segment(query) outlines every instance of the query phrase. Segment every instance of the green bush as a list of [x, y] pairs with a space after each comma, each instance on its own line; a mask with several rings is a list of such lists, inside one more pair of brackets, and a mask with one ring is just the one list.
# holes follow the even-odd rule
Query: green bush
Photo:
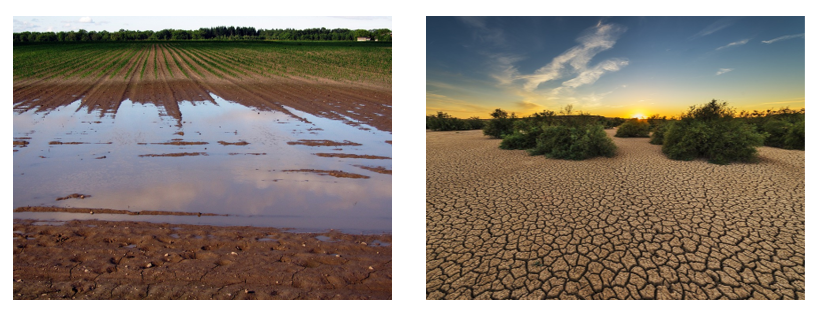
[[614, 118], [605, 118], [603, 122], [602, 120], [602, 125], [603, 123], [605, 129], [609, 129], [620, 126], [621, 125], [626, 121], [624, 118], [616, 117]]
[[496, 109], [492, 114], [491, 112], [492, 119], [486, 123], [483, 129], [484, 135], [488, 135], [497, 138], [503, 138], [504, 135], [513, 134], [513, 124], [516, 119], [516, 117], [514, 113], [509, 114], [501, 109]]
[[440, 112], [435, 115], [430, 115], [426, 117], [426, 128], [435, 131], [469, 130], [480, 129], [484, 127], [484, 121], [483, 121], [477, 117], [472, 117], [468, 119], [461, 119], [453, 117], [446, 113]]
[[789, 149], [796, 149], [805, 150], [805, 137], [804, 139], [805, 125], [804, 127], [805, 122], [803, 120], [793, 124], [784, 138], [784, 148]]
[[583, 126], [570, 126], [562, 125], [544, 126], [543, 131], [536, 140], [536, 147], [527, 151], [532, 155], [544, 155], [549, 158], [563, 159], [580, 160], [601, 156], [611, 157], [615, 155], [616, 147], [612, 140], [608, 137], [604, 131], [604, 126], [599, 124], [591, 124]]
[[463, 120], [466, 124], [468, 130], [474, 130], [483, 129], [485, 125], [485, 122], [478, 117], [473, 117]]
[[761, 118], [752, 123], [759, 125], [762, 130], [768, 134], [764, 142], [766, 146], [788, 149], [804, 149], [804, 114], [799, 115], [774, 115]]
[[726, 102], [722, 103], [714, 100], [700, 107], [692, 106], [688, 112], [682, 114], [681, 120], [669, 126], [668, 130], [664, 134], [662, 152], [670, 158], [677, 160], [691, 160], [697, 158], [707, 158], [710, 163], [725, 164], [736, 161], [748, 162], [753, 161], [756, 155], [756, 147], [763, 145], [766, 134], [758, 133], [754, 126], [747, 124], [743, 120], [734, 118], [734, 110], [728, 107]]
[[512, 134], [504, 135], [499, 147], [502, 149], [511, 150], [516, 150], [527, 149], [536, 146], [536, 140], [535, 136], [522, 133], [514, 133]]
[[620, 125], [615, 135], [617, 137], [649, 137], [650, 131], [650, 124], [645, 121], [641, 121], [637, 119], [632, 119], [627, 121]]
[[656, 145], [662, 145], [664, 140], [664, 134], [670, 127], [674, 122], [670, 121], [662, 124], [658, 124], [653, 128], [652, 133], [650, 139], [650, 143]]

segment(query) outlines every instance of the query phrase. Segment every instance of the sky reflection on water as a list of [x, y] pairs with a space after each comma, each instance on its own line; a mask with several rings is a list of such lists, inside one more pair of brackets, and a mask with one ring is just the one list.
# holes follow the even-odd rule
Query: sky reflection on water
[[[280, 112], [261, 111], [213, 96], [216, 102], [179, 103], [183, 118], [179, 128], [176, 119], [159, 114], [156, 106], [124, 101], [115, 115], [78, 111], [79, 102], [47, 112], [25, 112], [14, 115], [14, 138], [30, 137], [28, 147], [15, 147], [14, 160], [14, 208], [33, 205], [122, 209], [134, 211], [157, 210], [227, 214], [232, 217], [160, 216], [155, 217], [110, 215], [115, 220], [156, 220], [181, 223], [199, 223], [225, 225], [250, 225], [317, 230], [334, 229], [358, 232], [391, 232], [391, 175], [373, 172], [356, 166], [391, 168], [391, 159], [328, 158], [312, 155], [321, 152], [391, 157], [391, 134], [366, 126], [350, 126], [341, 121], [321, 118], [289, 108], [301, 120]], [[316, 147], [286, 144], [301, 139], [352, 141], [362, 146]], [[282, 172], [300, 169], [333, 170], [368, 176], [368, 179], [341, 178], [309, 172]], [[47, 217], [54, 219], [80, 218], [84, 215], [61, 213], [15, 213], [14, 218]], [[147, 154], [185, 153], [205, 153], [199, 156], [169, 157], [138, 157]], [[180, 146], [152, 144], [169, 142], [175, 139], [190, 142], [203, 141], [209, 144]], [[93, 196], [85, 199], [54, 200], [72, 193], [80, 193]], [[51, 141], [89, 143], [77, 145], [49, 145]], [[245, 146], [221, 145], [218, 141], [251, 143]], [[102, 219], [102, 214], [85, 219]]]

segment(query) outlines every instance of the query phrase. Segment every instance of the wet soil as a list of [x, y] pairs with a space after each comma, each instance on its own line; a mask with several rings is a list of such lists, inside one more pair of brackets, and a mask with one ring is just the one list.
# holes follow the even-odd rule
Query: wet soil
[[367, 176], [353, 173], [343, 172], [345, 171], [329, 170], [305, 169], [300, 169], [298, 170], [283, 170], [283, 172], [303, 172], [316, 173], [322, 175], [326, 175], [343, 178], [356, 178], [367, 179], [371, 177]]
[[382, 174], [386, 174], [391, 175], [393, 170], [387, 169], [381, 166], [375, 167], [366, 166], [360, 165], [354, 165], [357, 167], [368, 170], [378, 173]]
[[391, 241], [391, 235], [351, 235], [332, 231], [320, 234], [294, 233], [272, 228], [198, 226], [139, 222], [69, 221], [63, 224], [14, 219], [13, 299], [360, 299], [391, 299], [391, 247], [379, 244]]
[[234, 142], [218, 141], [218, 143], [224, 146], [230, 145], [241, 146], [249, 145], [249, 143], [245, 141]]
[[351, 142], [352, 141], [337, 142], [329, 140], [308, 140], [302, 139], [297, 141], [290, 141], [286, 143], [289, 145], [295, 145], [318, 146], [361, 146], [362, 144]]
[[[154, 45], [148, 54], [147, 72], [143, 75], [137, 71], [133, 71], [126, 77], [124, 72], [110, 77], [107, 73], [95, 72], [85, 78], [74, 76], [68, 78], [48, 72], [44, 78], [15, 78], [13, 92], [14, 109], [18, 112], [33, 111], [48, 111], [82, 100], [82, 107], [90, 113], [96, 111], [104, 114], [116, 114], [123, 100], [130, 99], [137, 103], [151, 103], [162, 109], [165, 114], [177, 120], [178, 125], [182, 125], [183, 119], [178, 103], [185, 101], [197, 102], [202, 101], [214, 102], [211, 93], [227, 100], [260, 110], [284, 112], [298, 118], [285, 106], [323, 118], [344, 121], [352, 126], [368, 125], [382, 131], [391, 131], [392, 94], [390, 83], [339, 82], [320, 78], [307, 78], [303, 76], [267, 76], [247, 71], [241, 77], [218, 76], [200, 67], [191, 57], [178, 54], [166, 45]], [[177, 60], [183, 69], [174, 66], [170, 73], [162, 60], [164, 55]], [[155, 55], [159, 55], [157, 72], [153, 74]], [[134, 58], [142, 58], [138, 53]]]
[[147, 154], [139, 155], [139, 157], [174, 157], [195, 156], [208, 156], [208, 154], [204, 152], [184, 152], [182, 153], [177, 153], [155, 154]]
[[322, 157], [327, 157], [348, 158], [352, 158], [373, 159], [392, 159], [389, 157], [380, 156], [368, 155], [348, 154], [344, 153], [315, 153], [314, 155]]

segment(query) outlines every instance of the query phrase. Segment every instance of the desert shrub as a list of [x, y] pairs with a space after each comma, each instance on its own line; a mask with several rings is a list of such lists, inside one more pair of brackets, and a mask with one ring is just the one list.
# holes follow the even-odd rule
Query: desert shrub
[[734, 110], [728, 107], [726, 102], [722, 103], [712, 100], [711, 102], [699, 107], [692, 106], [687, 113], [682, 114], [681, 120], [671, 125], [664, 135], [662, 151], [671, 159], [680, 160], [691, 160], [697, 158], [707, 158], [710, 163], [725, 164], [736, 161], [748, 162], [754, 160], [756, 153], [756, 147], [763, 145], [766, 134], [758, 133], [755, 127], [739, 119], [734, 118]]
[[426, 127], [434, 131], [442, 131], [459, 130], [463, 129], [464, 125], [462, 121], [457, 118], [453, 117], [446, 113], [438, 111], [436, 115], [431, 115], [427, 116], [426, 123]]
[[792, 124], [788, 132], [784, 138], [784, 148], [789, 149], [796, 149], [805, 150], [805, 140], [804, 136], [805, 128], [805, 123], [803, 120]]
[[621, 125], [626, 121], [626, 119], [617, 117], [613, 118], [605, 118], [605, 119], [602, 123], [605, 129], [609, 129], [620, 126]]
[[664, 140], [664, 134], [670, 127], [674, 122], [670, 121], [665, 123], [659, 124], [654, 127], [650, 139], [650, 143], [656, 145], [662, 145]]
[[473, 117], [463, 120], [466, 124], [468, 130], [474, 130], [483, 129], [485, 125], [485, 122], [478, 117]]
[[437, 114], [427, 116], [426, 121], [426, 128], [435, 131], [469, 130], [484, 128], [484, 121], [483, 121], [477, 117], [472, 117], [468, 119], [461, 119], [453, 117], [446, 113], [441, 112], [437, 112]]
[[505, 111], [497, 108], [492, 114], [491, 112], [492, 119], [486, 123], [483, 129], [484, 135], [488, 135], [497, 138], [503, 138], [504, 135], [513, 134], [513, 124], [516, 119], [516, 117], [514, 113], [509, 114]]
[[641, 121], [637, 119], [632, 119], [627, 121], [620, 125], [615, 135], [617, 137], [649, 137], [650, 131], [650, 124], [645, 121]]
[[512, 150], [516, 150], [527, 149], [535, 146], [536, 142], [536, 137], [532, 134], [516, 133], [504, 135], [499, 147], [502, 149]]
[[615, 156], [616, 146], [604, 131], [604, 126], [599, 124], [589, 124], [584, 126], [548, 125], [544, 126], [542, 131], [536, 140], [536, 146], [528, 151], [532, 155], [544, 155], [549, 158], [579, 160], [600, 156], [610, 157]]
[[785, 108], [767, 115], [753, 118], [748, 118], [747, 121], [751, 124], [758, 126], [758, 128], [767, 133], [764, 144], [766, 146], [788, 149], [804, 149], [804, 116], [803, 111], [793, 111]]

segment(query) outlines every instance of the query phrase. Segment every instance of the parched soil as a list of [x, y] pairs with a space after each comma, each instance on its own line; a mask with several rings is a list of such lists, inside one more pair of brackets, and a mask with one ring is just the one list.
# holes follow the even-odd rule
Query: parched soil
[[[113, 52], [102, 56], [99, 62], [110, 63], [116, 57], [130, 57], [126, 65], [118, 71], [113, 67], [100, 67], [82, 78], [80, 74], [85, 68], [70, 71], [61, 75], [55, 71], [44, 70], [43, 76], [26, 78], [15, 77], [13, 91], [14, 110], [18, 112], [33, 111], [49, 111], [81, 100], [81, 108], [90, 112], [98, 111], [101, 115], [117, 113], [120, 103], [127, 98], [137, 103], [150, 103], [163, 108], [163, 113], [175, 118], [181, 126], [183, 118], [178, 105], [182, 101], [205, 101], [214, 102], [211, 93], [227, 100], [260, 110], [273, 110], [283, 112], [297, 119], [308, 121], [294, 114], [285, 106], [317, 116], [342, 121], [355, 126], [366, 124], [383, 131], [391, 131], [391, 115], [392, 93], [390, 83], [339, 81], [324, 78], [293, 74], [274, 75], [256, 72], [254, 67], [240, 63], [229, 65], [213, 66], [225, 62], [234, 62], [219, 52], [208, 52], [165, 44], [147, 45], [135, 54]], [[263, 59], [266, 65], [272, 61]]]
[[[805, 299], [805, 152], [759, 147], [760, 162], [748, 164], [714, 165], [702, 160], [676, 161], [665, 158], [659, 146], [649, 144], [646, 138], [613, 138], [618, 148], [615, 158], [598, 158], [582, 161], [553, 160], [498, 148], [500, 141], [484, 137], [480, 131], [427, 133], [427, 268], [427, 299]], [[607, 130], [611, 139], [616, 131]]]
[[272, 228], [199, 226], [137, 222], [69, 221], [62, 225], [42, 225], [32, 220], [14, 220], [13, 299], [317, 299], [391, 299], [392, 247], [379, 244], [391, 242], [391, 235], [352, 235], [333, 232], [319, 234], [291, 233]]
[[316, 173], [322, 175], [327, 175], [335, 177], [346, 178], [363, 179], [367, 179], [371, 177], [363, 175], [358, 174], [335, 170], [328, 170], [306, 169], [299, 169], [297, 170], [281, 170], [284, 172], [301, 172]]
[[392, 158], [383, 156], [365, 155], [351, 154], [341, 153], [314, 153], [314, 155], [322, 157], [326, 157], [347, 158], [352, 158], [373, 159], [390, 159]]
[[349, 141], [339, 142], [328, 140], [313, 140], [301, 139], [297, 141], [290, 141], [286, 143], [289, 145], [296, 145], [317, 146], [361, 146], [362, 144]]

